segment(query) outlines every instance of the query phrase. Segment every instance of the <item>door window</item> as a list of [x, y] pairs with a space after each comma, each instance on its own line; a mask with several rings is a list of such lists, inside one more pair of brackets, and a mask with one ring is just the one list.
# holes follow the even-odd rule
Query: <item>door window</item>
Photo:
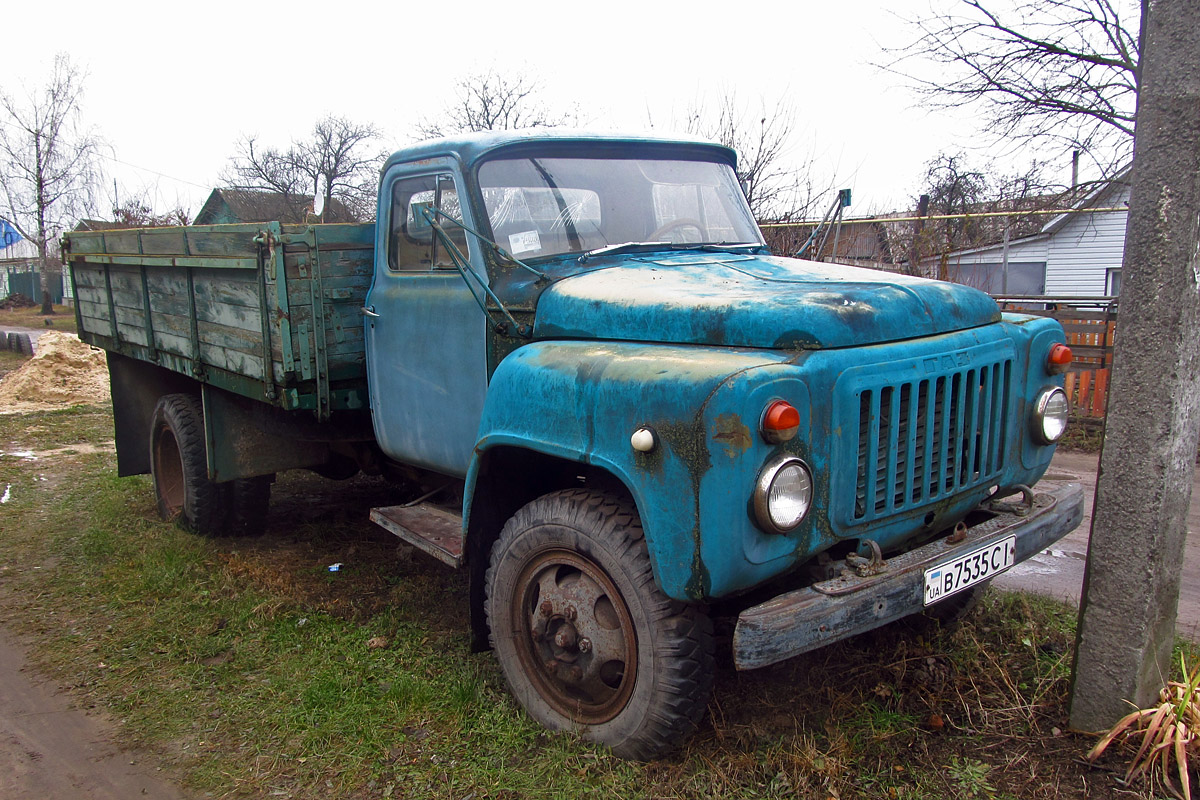
[[[459, 196], [453, 177], [449, 173], [401, 179], [393, 185], [389, 245], [389, 267], [399, 271], [427, 271], [433, 269], [454, 268], [454, 263], [448, 249], [429, 226], [415, 217], [413, 205], [418, 203], [430, 205], [457, 221], [463, 219]], [[462, 229], [442, 215], [438, 215], [438, 221], [463, 257], [469, 257], [469, 238]]]

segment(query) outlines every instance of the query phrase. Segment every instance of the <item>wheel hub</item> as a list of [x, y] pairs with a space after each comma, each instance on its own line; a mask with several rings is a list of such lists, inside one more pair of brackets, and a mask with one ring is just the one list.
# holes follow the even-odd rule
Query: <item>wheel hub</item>
[[609, 575], [591, 560], [575, 552], [555, 549], [535, 555], [522, 570], [512, 604], [514, 628], [518, 633], [518, 650], [523, 663], [543, 698], [559, 712], [583, 724], [596, 724], [612, 718], [626, 705], [632, 692], [637, 669], [636, 633], [627, 606]]

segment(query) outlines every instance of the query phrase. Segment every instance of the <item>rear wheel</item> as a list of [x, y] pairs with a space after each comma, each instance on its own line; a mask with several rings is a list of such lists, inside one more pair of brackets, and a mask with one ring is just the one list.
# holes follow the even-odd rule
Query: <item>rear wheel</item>
[[159, 399], [152, 418], [150, 450], [151, 469], [159, 514], [164, 520], [175, 520], [189, 530], [204, 535], [222, 534], [229, 509], [227, 487], [210, 481], [208, 477], [203, 412], [199, 398], [188, 394], [168, 394]]
[[573, 730], [627, 758], [652, 759], [681, 743], [695, 728], [706, 707], [713, 683], [712, 623], [701, 609], [667, 598], [655, 585], [640, 522], [631, 506], [617, 497], [586, 490], [568, 490], [547, 495], [523, 507], [506, 525], [493, 550], [486, 578], [486, 607], [493, 645], [511, 692], [534, 719], [553, 730]]
[[237, 536], [254, 536], [264, 532], [268, 513], [272, 483], [275, 478], [274, 474], [233, 480], [228, 484], [229, 510], [226, 534]]

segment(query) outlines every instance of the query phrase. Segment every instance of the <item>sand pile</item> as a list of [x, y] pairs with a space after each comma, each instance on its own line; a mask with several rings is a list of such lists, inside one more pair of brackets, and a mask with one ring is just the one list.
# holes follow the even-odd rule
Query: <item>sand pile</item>
[[110, 402], [108, 374], [104, 352], [81, 342], [76, 335], [59, 332], [46, 332], [37, 340], [34, 357], [17, 370], [6, 375], [0, 382], [0, 413], [50, 410], [84, 404], [100, 404]]

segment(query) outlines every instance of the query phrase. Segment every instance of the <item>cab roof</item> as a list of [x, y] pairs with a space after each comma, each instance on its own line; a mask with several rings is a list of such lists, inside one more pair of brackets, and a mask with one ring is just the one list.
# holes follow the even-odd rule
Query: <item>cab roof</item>
[[436, 157], [451, 157], [459, 160], [465, 169], [471, 168], [475, 163], [503, 150], [517, 154], [524, 149], [548, 150], [573, 150], [577, 147], [593, 149], [597, 155], [621, 153], [633, 156], [669, 149], [710, 160], [722, 161], [736, 168], [736, 153], [732, 149], [706, 139], [683, 136], [664, 136], [642, 133], [633, 134], [607, 133], [559, 128], [532, 128], [460, 134], [421, 142], [397, 151], [385, 162], [384, 171], [395, 164]]

